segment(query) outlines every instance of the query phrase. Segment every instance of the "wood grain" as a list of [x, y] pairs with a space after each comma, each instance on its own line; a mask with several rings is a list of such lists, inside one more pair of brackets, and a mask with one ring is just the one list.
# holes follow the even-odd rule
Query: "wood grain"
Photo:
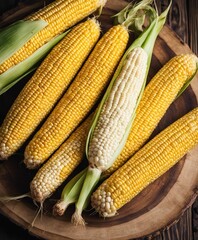
[[[189, 152], [174, 168], [173, 168], [143, 191], [129, 203], [120, 210], [119, 215], [114, 218], [108, 219], [104, 219], [100, 218], [96, 215], [90, 215], [90, 212], [85, 212], [84, 216], [89, 224], [86, 229], [77, 229], [69, 223], [73, 209], [72, 206], [66, 216], [58, 218], [52, 217], [50, 213], [52, 204], [50, 200], [46, 202], [45, 208], [47, 212], [44, 216], [42, 220], [38, 219], [32, 229], [30, 226], [36, 209], [31, 200], [25, 199], [23, 201], [11, 202], [4, 204], [0, 204], [1, 212], [7, 216], [13, 221], [25, 228], [29, 229], [30, 233], [47, 239], [109, 239], [143, 239], [142, 236], [147, 236], [146, 239], [157, 239], [192, 240], [191, 218], [191, 211], [185, 211], [191, 207], [196, 196], [198, 177], [197, 169], [198, 157], [198, 147]], [[177, 54], [191, 52], [189, 48], [184, 42], [189, 41], [189, 25], [186, 20], [189, 13], [189, 7], [185, 0], [173, 0], [173, 7], [170, 12], [168, 19], [170, 26], [177, 31], [181, 38], [178, 37], [168, 26], [164, 27], [155, 45], [150, 72], [149, 73], [149, 79], [172, 57]], [[36, 172], [28, 172], [21, 163], [23, 155], [15, 155], [5, 163], [0, 165], [0, 194], [20, 194], [29, 191], [29, 183]], [[152, 137], [171, 123], [198, 105], [197, 103], [198, 95], [198, 77], [196, 77], [185, 93], [172, 104], [154, 132]], [[3, 15], [1, 24], [4, 25], [24, 16], [34, 10], [43, 5], [44, 1], [37, 0], [21, 6], [19, 4], [15, 9], [8, 13]], [[104, 32], [112, 25], [112, 21], [108, 17], [115, 13], [125, 6], [128, 1], [117, 0], [109, 1], [105, 8], [101, 17], [102, 27]], [[0, 120], [2, 120], [16, 96], [25, 83], [25, 81], [23, 81], [0, 98], [0, 102], [4, 104], [4, 108], [0, 110]], [[160, 12], [168, 5], [168, 1], [158, 2]], [[179, 220], [178, 224], [175, 223]]]
[[194, 52], [198, 55], [198, 33], [197, 29], [198, 25], [198, 1], [196, 0], [190, 0], [192, 1], [188, 1], [188, 22], [189, 30], [187, 34], [188, 37], [187, 42], [193, 51]]
[[[169, 13], [167, 22], [170, 27], [176, 32], [185, 43], [187, 43], [195, 54], [198, 54], [198, 33], [197, 29], [198, 23], [198, 1], [196, 0], [189, 0], [191, 1], [183, 0], [173, 0], [172, 2], [172, 6]], [[160, 12], [167, 6], [169, 1], [167, 0], [160, 0], [162, 1], [157, 1]]]
[[[187, 1], [185, 0], [175, 0], [172, 2], [172, 6], [169, 13], [167, 20], [168, 25], [169, 25], [186, 43], [188, 39], [188, 35], [185, 33], [188, 33], [187, 8]], [[161, 1], [157, 1], [158, 5], [159, 11], [160, 12], [164, 11], [168, 5], [170, 1], [168, 0], [163, 0]]]

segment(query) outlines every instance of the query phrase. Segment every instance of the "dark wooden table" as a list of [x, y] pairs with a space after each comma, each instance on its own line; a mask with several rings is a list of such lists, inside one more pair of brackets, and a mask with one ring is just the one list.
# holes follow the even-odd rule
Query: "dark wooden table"
[[[168, 18], [168, 23], [171, 28], [180, 36], [183, 41], [187, 43], [195, 54], [198, 55], [198, 0], [172, 0], [173, 2]], [[198, 200], [196, 200], [194, 204], [188, 208], [183, 215], [180, 220], [167, 230], [164, 233], [164, 234], [154, 238], [156, 240], [198, 240]], [[20, 9], [22, 4], [26, 8], [26, 12], [30, 12], [37, 9], [41, 5], [38, 1], [26, 0], [0, 0], [0, 26], [3, 26], [4, 19], [9, 19], [11, 23], [13, 18], [16, 15], [23, 17], [23, 11], [16, 11]], [[23, 230], [19, 227], [12, 223], [7, 219], [0, 214], [0, 240], [34, 240], [39, 239], [29, 235], [28, 232]], [[166, 8], [170, 0], [156, 0], [158, 6], [159, 12]], [[39, 1], [42, 2], [48, 2], [46, 1]]]

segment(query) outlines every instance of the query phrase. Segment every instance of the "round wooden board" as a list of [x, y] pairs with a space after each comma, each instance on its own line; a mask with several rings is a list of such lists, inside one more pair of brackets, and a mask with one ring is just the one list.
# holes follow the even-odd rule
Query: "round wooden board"
[[[73, 211], [73, 207], [69, 208], [65, 216], [61, 217], [53, 217], [51, 214], [51, 208], [54, 202], [52, 198], [57, 198], [59, 194], [55, 195], [49, 200], [46, 201], [45, 212], [41, 220], [39, 217], [32, 228], [31, 225], [37, 209], [30, 199], [25, 199], [18, 201], [11, 201], [7, 203], [0, 203], [0, 212], [22, 227], [29, 230], [31, 234], [50, 240], [77, 239], [81, 240], [86, 239], [132, 239], [154, 234], [175, 222], [192, 203], [196, 196], [198, 181], [198, 146], [193, 149], [170, 170], [144, 190], [135, 198], [121, 209], [119, 211], [119, 215], [108, 219], [99, 218], [93, 211], [88, 211], [83, 214], [88, 224], [85, 228], [73, 226], [70, 222], [70, 218]], [[0, 195], [19, 195], [29, 191], [29, 183], [36, 172], [27, 171], [22, 163], [22, 148], [19, 153], [0, 165]], [[177, 54], [192, 52], [188, 46], [181, 41], [166, 25], [161, 32], [155, 45], [150, 72], [149, 73], [149, 79], [171, 58]], [[170, 107], [154, 132], [152, 137], [171, 123], [198, 105], [198, 76], [196, 76], [188, 88]], [[128, 1], [114, 0], [107, 3], [100, 18], [102, 27], [104, 32], [112, 26], [112, 21], [109, 17], [124, 7]], [[0, 97], [0, 101], [4, 107], [1, 110], [1, 121], [15, 98], [25, 82], [23, 81]]]

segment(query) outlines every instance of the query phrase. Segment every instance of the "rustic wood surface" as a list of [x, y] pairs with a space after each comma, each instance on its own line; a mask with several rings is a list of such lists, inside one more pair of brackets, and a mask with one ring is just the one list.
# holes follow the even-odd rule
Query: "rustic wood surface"
[[[168, 25], [182, 38], [178, 39], [166, 26], [159, 38], [155, 48], [152, 64], [153, 68], [150, 72], [149, 77], [150, 77], [171, 57], [183, 51], [189, 52], [189, 50], [180, 39], [189, 44], [192, 50], [197, 54], [197, 23], [198, 13], [197, 15], [198, 4], [196, 0], [192, 1], [180, 0], [173, 0], [173, 5], [168, 18]], [[113, 220], [108, 220], [107, 225], [112, 226], [118, 222], [122, 221], [123, 224], [128, 220], [134, 219], [156, 206], [165, 196], [172, 187], [175, 181], [180, 175], [187, 161], [183, 159], [177, 166], [169, 171], [168, 175], [164, 176], [147, 189], [136, 199], [134, 201], [130, 208], [130, 214], [128, 214], [128, 218], [122, 218], [122, 214]], [[184, 240], [189, 240], [193, 239], [193, 235], [192, 230], [194, 233], [194, 240], [198, 239], [197, 230], [198, 211], [197, 202], [194, 204], [194, 208], [192, 210], [191, 205], [194, 200], [193, 196], [196, 196], [191, 193], [188, 199], [186, 199], [186, 206], [188, 209], [184, 211], [182, 216], [177, 215], [178, 223], [171, 226], [159, 232], [154, 233], [158, 236], [153, 238], [157, 240], [163, 239]], [[162, 120], [161, 123], [154, 133], [155, 134], [163, 128], [198, 104], [192, 91], [197, 92], [197, 82], [194, 81], [191, 88], [188, 89], [177, 102], [172, 105], [167, 114]], [[0, 25], [3, 26], [6, 22], [11, 22], [18, 17], [22, 17], [33, 10], [35, 10], [42, 4], [39, 0], [32, 2], [20, 1], [20, 3], [15, 9], [3, 14], [0, 20]], [[21, 187], [18, 186], [18, 182], [14, 183], [13, 190], [17, 193], [23, 193], [24, 189], [28, 189], [28, 181], [24, 184], [24, 179], [30, 180], [32, 175], [24, 172], [23, 166], [13, 165], [8, 162], [3, 171], [6, 171], [0, 174], [6, 174], [7, 169], [17, 168], [23, 177], [20, 180]], [[0, 122], [3, 118], [10, 105], [24, 83], [20, 83], [17, 90], [13, 89], [11, 91], [13, 97], [6, 100], [7, 107], [1, 110]], [[92, 228], [98, 224], [97, 218], [90, 217], [89, 214], [86, 214], [87, 219]], [[163, 1], [157, 1], [159, 10], [163, 10], [169, 2], [165, 0]], [[31, 219], [32, 215], [25, 215], [26, 218], [19, 220], [24, 223], [22, 224], [27, 227], [27, 219]], [[11, 210], [14, 205], [16, 212], [21, 210], [20, 203], [10, 203], [12, 205]], [[46, 237], [45, 233], [38, 230], [29, 230], [40, 236]], [[29, 201], [25, 201], [25, 207], [30, 208], [33, 212], [35, 209]], [[105, 21], [110, 9], [105, 8], [102, 20]], [[19, 221], [14, 214], [10, 211], [10, 216], [17, 222]], [[17, 175], [15, 176], [10, 169], [11, 181], [13, 181]], [[106, 223], [101, 219], [99, 221], [101, 226], [105, 226]], [[125, 215], [129, 206], [127, 206], [122, 210]], [[154, 199], [145, 197], [150, 193], [153, 198]], [[35, 239], [34, 237], [30, 237], [27, 235], [25, 239]], [[52, 237], [47, 239], [58, 239], [57, 237], [51, 236]], [[6, 211], [10, 210], [8, 203], [7, 209], [3, 208]], [[8, 191], [13, 194], [12, 187]], [[109, 27], [109, 25], [105, 25], [105, 29]], [[188, 102], [187, 106], [185, 106], [184, 102]], [[46, 219], [48, 219], [50, 215], [46, 215]], [[164, 46], [163, 51], [161, 50], [161, 46]], [[144, 196], [143, 203], [142, 200], [141, 196]], [[172, 114], [176, 111], [177, 109], [177, 114]], [[60, 222], [64, 223], [62, 218]], [[114, 11], [117, 10], [115, 6]], [[170, 224], [172, 223], [170, 219]], [[146, 239], [150, 237], [145, 237]]]

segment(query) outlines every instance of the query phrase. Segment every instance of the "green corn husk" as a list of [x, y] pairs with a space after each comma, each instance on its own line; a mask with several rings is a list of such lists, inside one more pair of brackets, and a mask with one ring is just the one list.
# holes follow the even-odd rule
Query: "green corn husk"
[[79, 196], [80, 191], [85, 178], [86, 169], [85, 169], [79, 173], [68, 182], [64, 188], [61, 195], [61, 199], [54, 205], [53, 210], [53, 214], [56, 215], [63, 215], [66, 210], [67, 210], [68, 206], [77, 201]]
[[198, 63], [196, 66], [196, 70], [194, 74], [183, 86], [177, 95], [177, 98], [185, 91], [190, 84], [193, 79], [197, 73], [198, 71]]
[[45, 57], [58, 42], [70, 31], [68, 30], [67, 32], [63, 33], [56, 37], [55, 37], [47, 43], [34, 52], [33, 54], [26, 59], [20, 63], [12, 67], [2, 74], [0, 76], [0, 95], [4, 93], [8, 90], [23, 78], [36, 69], [41, 59]]
[[[151, 23], [156, 18], [156, 14], [155, 10], [148, 4], [152, 4], [153, 0], [146, 0], [142, 1], [138, 2], [140, 3], [136, 3], [133, 5], [132, 3], [128, 4], [125, 8], [115, 15], [113, 16], [115, 19], [114, 23], [117, 24], [123, 24], [134, 33], [139, 35], [142, 31], [143, 33], [145, 23], [145, 19], [147, 19], [147, 25], [149, 26]], [[133, 9], [132, 11], [130, 10]]]
[[37, 20], [33, 21], [29, 20], [25, 21], [24, 20], [20, 20], [0, 30], [0, 64], [1, 64], [10, 57], [17, 51], [38, 32], [48, 25], [47, 21], [41, 20]]
[[[122, 58], [118, 67], [105, 93], [93, 118], [92, 123], [88, 135], [86, 143], [86, 155], [88, 158], [88, 153], [89, 143], [91, 139], [99, 117], [102, 110], [103, 106], [108, 98], [112, 88], [124, 65], [127, 57], [136, 47], [142, 47], [143, 42], [144, 42], [152, 29], [155, 23], [154, 19], [157, 17], [155, 10], [147, 4], [152, 4], [153, 0], [144, 0], [134, 5], [130, 4], [125, 8], [115, 15], [116, 19], [116, 23], [125, 25], [127, 28], [140, 33], [140, 29], [143, 29], [144, 22], [142, 21], [137, 24], [136, 20], [138, 15], [139, 16], [141, 11], [141, 18], [145, 20], [146, 16], [150, 23], [148, 29], [143, 32], [133, 43], [128, 49]], [[115, 153], [113, 159], [115, 160], [117, 158], [124, 146], [131, 129], [133, 121], [135, 117], [135, 113], [143, 92], [145, 87], [148, 72], [150, 64], [151, 56], [149, 56], [148, 61], [147, 70], [144, 82], [139, 97], [137, 101], [136, 107], [131, 117], [131, 120], [127, 128], [119, 147]], [[138, 25], [137, 29], [134, 26]], [[152, 47], [151, 49], [151, 55], [152, 53]]]
[[[1, 95], [7, 91], [14, 86], [14, 85], [27, 76], [32, 72], [36, 70], [37, 67], [36, 66], [32, 68], [20, 77], [15, 80], [12, 82], [8, 84], [1, 88], [0, 86], [0, 95]], [[0, 77], [1, 79], [1, 74]], [[0, 85], [1, 87], [1, 82]], [[6, 82], [5, 80], [4, 82]]]

